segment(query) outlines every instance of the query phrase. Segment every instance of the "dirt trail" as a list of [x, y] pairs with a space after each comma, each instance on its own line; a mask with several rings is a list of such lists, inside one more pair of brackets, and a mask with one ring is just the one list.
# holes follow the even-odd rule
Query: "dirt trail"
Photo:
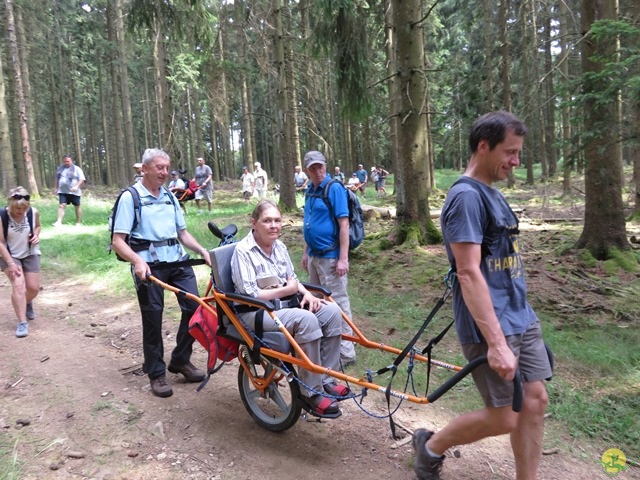
[[[343, 403], [343, 415], [339, 420], [318, 422], [300, 420], [292, 429], [277, 435], [257, 427], [240, 402], [237, 385], [237, 362], [215, 374], [202, 392], [195, 392], [195, 385], [182, 383], [176, 375], [168, 374], [175, 393], [170, 399], [159, 399], [150, 394], [147, 377], [122, 371], [142, 363], [139, 311], [132, 292], [110, 292], [68, 280], [59, 281], [45, 272], [48, 281], [36, 302], [37, 319], [30, 323], [30, 335], [24, 339], [14, 337], [15, 322], [10, 302], [10, 286], [4, 274], [0, 278], [0, 359], [0, 445], [17, 453], [25, 479], [235, 479], [324, 480], [328, 478], [349, 480], [371, 478], [402, 480], [413, 479], [411, 442], [396, 442], [390, 438], [388, 421], [363, 414], [353, 402]], [[444, 468], [444, 479], [514, 479], [512, 455], [507, 438], [497, 438], [458, 448], [459, 458], [449, 455]], [[559, 444], [558, 453], [543, 457], [540, 478], [550, 480], [607, 478], [599, 464], [598, 450], [569, 441]], [[451, 418], [444, 400], [430, 406], [405, 405], [396, 417], [400, 424], [410, 430], [422, 426], [439, 429]], [[165, 346], [167, 357], [174, 343], [175, 326], [167, 320]], [[381, 395], [372, 392], [364, 403], [381, 415]], [[204, 365], [207, 357], [198, 345], [193, 360], [198, 365]], [[618, 479], [640, 478], [638, 470], [617, 475]], [[177, 317], [175, 310], [164, 318]]]

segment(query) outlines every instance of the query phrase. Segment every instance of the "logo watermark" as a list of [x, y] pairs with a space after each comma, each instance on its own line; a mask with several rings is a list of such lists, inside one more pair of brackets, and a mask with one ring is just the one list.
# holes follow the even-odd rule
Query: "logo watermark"
[[626, 456], [621, 450], [614, 448], [610, 448], [604, 452], [601, 458], [601, 464], [606, 474], [611, 477], [614, 477], [628, 468]]

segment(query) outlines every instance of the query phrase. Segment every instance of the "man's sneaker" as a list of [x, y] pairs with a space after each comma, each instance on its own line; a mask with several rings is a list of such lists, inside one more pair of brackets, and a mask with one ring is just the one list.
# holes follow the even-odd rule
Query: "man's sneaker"
[[445, 457], [444, 455], [440, 456], [430, 456], [426, 450], [426, 442], [434, 433], [425, 429], [417, 429], [413, 435], [412, 442], [416, 455], [414, 466], [414, 470], [419, 480], [440, 480], [440, 474]]
[[181, 374], [185, 377], [186, 381], [191, 383], [195, 382], [199, 382], [203, 381], [205, 377], [205, 373], [197, 368], [189, 362], [182, 365], [175, 365], [170, 363], [168, 367], [169, 372], [177, 374]]
[[35, 319], [35, 313], [33, 307], [33, 305], [30, 301], [26, 306], [26, 316], [28, 320], [32, 320]]
[[18, 323], [16, 331], [16, 337], [21, 338], [26, 337], [28, 334], [28, 323], [25, 321]]
[[55, 222], [51, 224], [53, 225], [51, 226], [56, 227], [60, 227], [62, 224], [59, 222]]
[[166, 376], [164, 374], [160, 376], [155, 378], [150, 378], [150, 384], [152, 393], [156, 396], [164, 398], [169, 397], [173, 394], [173, 390], [166, 380]]

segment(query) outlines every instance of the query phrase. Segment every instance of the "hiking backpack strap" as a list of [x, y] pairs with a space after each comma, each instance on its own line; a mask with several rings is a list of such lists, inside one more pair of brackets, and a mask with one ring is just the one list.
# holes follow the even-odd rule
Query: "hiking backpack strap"
[[339, 224], [335, 216], [334, 212], [333, 207], [329, 199], [329, 192], [332, 184], [337, 183], [341, 183], [336, 179], [331, 179], [323, 188], [321, 195], [313, 194], [309, 194], [308, 190], [306, 195], [310, 197], [320, 197], [328, 208], [336, 230], [336, 240], [333, 244], [328, 247], [324, 249], [319, 251], [311, 250], [316, 256], [321, 256], [327, 253], [336, 249], [340, 247], [339, 240]]
[[9, 217], [7, 207], [4, 207], [0, 209], [0, 218], [2, 219], [3, 231], [5, 242], [7, 239], [8, 231], [8, 227]]
[[[0, 211], [0, 217], [2, 221], [3, 233], [6, 244], [7, 250], [10, 254], [10, 251], [7, 238], [8, 234], [9, 215], [7, 207], [3, 207]], [[33, 237], [33, 233], [34, 229], [33, 224], [33, 210], [30, 206], [26, 214], [30, 230], [29, 240]]]
[[[493, 210], [485, 193], [481, 188], [479, 188], [475, 181], [465, 176], [460, 176], [454, 183], [451, 188], [458, 184], [464, 183], [472, 187], [477, 192], [480, 197], [487, 216], [488, 223], [483, 232], [483, 241], [481, 245], [481, 259], [483, 262], [485, 258], [491, 254], [491, 246], [487, 238], [487, 234], [492, 224], [495, 223], [491, 214]], [[518, 225], [518, 217], [507, 202], [504, 203], [515, 220]], [[514, 232], [509, 232], [517, 235], [519, 231], [517, 227]], [[456, 267], [452, 264], [451, 268], [455, 271]]]

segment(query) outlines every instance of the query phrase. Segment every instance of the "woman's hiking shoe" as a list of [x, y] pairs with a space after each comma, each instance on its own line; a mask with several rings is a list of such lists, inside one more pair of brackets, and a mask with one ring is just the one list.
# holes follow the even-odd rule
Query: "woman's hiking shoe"
[[28, 302], [26, 306], [26, 316], [28, 320], [32, 320], [35, 319], [35, 313], [34, 311], [32, 302]]
[[[346, 397], [351, 394], [350, 390], [347, 386], [340, 384], [336, 382], [330, 382], [323, 385], [324, 389], [327, 394], [336, 397]], [[341, 400], [344, 398], [339, 398], [336, 400]]]
[[182, 365], [176, 365], [169, 363], [168, 367], [168, 371], [172, 373], [178, 374], [182, 374], [185, 378], [187, 382], [192, 383], [199, 382], [203, 381], [205, 377], [205, 373], [194, 366], [190, 361]]
[[21, 338], [26, 337], [28, 334], [28, 323], [25, 321], [18, 323], [16, 331], [16, 337]]
[[324, 415], [331, 415], [336, 414], [340, 411], [338, 404], [335, 400], [330, 399], [318, 394], [308, 398], [308, 402], [313, 409], [316, 414], [321, 416]]
[[173, 393], [171, 386], [167, 383], [165, 374], [155, 378], [150, 378], [150, 384], [152, 393], [156, 396], [163, 398], [170, 397]]
[[413, 435], [412, 442], [416, 455], [414, 466], [414, 470], [419, 480], [440, 480], [440, 474], [445, 457], [444, 455], [440, 456], [433, 456], [429, 455], [426, 449], [426, 442], [434, 433], [425, 429], [416, 429]]

